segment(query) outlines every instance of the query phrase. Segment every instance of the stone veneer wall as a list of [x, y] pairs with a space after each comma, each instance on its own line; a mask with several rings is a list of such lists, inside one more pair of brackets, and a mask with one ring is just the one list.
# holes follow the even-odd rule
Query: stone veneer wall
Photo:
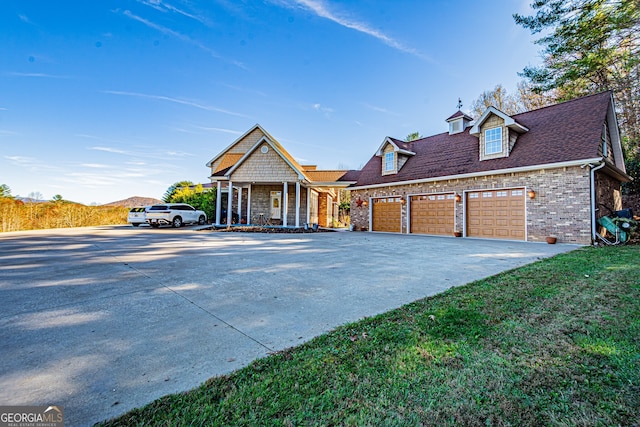
[[[551, 234], [558, 235], [558, 242], [585, 244], [591, 244], [590, 191], [589, 169], [577, 167], [563, 168], [477, 177], [416, 184], [409, 184], [351, 191], [351, 222], [355, 227], [368, 229], [371, 205], [358, 207], [356, 203], [356, 199], [368, 200], [375, 197], [394, 196], [408, 197], [406, 195], [454, 192], [463, 195], [465, 191], [524, 187], [527, 191], [532, 188], [536, 193], [534, 200], [526, 197], [526, 221], [528, 241], [544, 241], [546, 236]], [[456, 204], [455, 219], [457, 229], [462, 229], [464, 222], [464, 196], [463, 201]], [[407, 233], [407, 204], [402, 209], [402, 232]]]

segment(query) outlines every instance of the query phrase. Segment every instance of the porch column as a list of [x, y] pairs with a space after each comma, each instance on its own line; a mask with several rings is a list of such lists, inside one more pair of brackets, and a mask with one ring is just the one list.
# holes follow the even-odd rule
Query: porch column
[[238, 187], [238, 200], [239, 198], [238, 205], [238, 211], [237, 211], [239, 219], [239, 223], [241, 223], [242, 215], [242, 193], [243, 189], [242, 187]]
[[247, 191], [248, 195], [247, 210], [247, 224], [251, 223], [251, 192], [252, 186], [250, 183]]
[[308, 186], [306, 189], [306, 199], [307, 203], [306, 216], [306, 223], [308, 224], [310, 223], [311, 205], [311, 190]]
[[282, 199], [283, 215], [283, 225], [285, 228], [288, 224], [287, 223], [287, 215], [288, 195], [288, 183], [284, 181], [283, 186], [283, 195]]
[[232, 208], [233, 190], [233, 186], [232, 181], [229, 181], [228, 186], [228, 193], [227, 214], [227, 227], [231, 226], [232, 220]]
[[216, 214], [215, 223], [216, 225], [220, 225], [221, 219], [221, 193], [222, 195], [221, 188], [221, 182], [217, 180], [216, 191]]
[[295, 227], [300, 227], [300, 181], [296, 181], [295, 206], [296, 204], [295, 211]]

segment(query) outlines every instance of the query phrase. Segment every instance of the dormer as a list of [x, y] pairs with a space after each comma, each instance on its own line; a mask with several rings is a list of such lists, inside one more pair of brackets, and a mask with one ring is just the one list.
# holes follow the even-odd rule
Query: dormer
[[381, 174], [386, 175], [397, 174], [398, 172], [410, 157], [415, 155], [416, 153], [410, 150], [410, 144], [387, 136], [376, 153], [376, 156], [381, 157]]
[[518, 135], [528, 132], [528, 128], [516, 122], [513, 118], [492, 106], [491, 105], [482, 115], [471, 128], [469, 133], [479, 138], [479, 161], [508, 157], [516, 142]]
[[463, 132], [467, 127], [471, 126], [472, 118], [462, 112], [462, 111], [458, 110], [457, 112], [445, 120], [449, 123], [449, 136], [454, 134]]

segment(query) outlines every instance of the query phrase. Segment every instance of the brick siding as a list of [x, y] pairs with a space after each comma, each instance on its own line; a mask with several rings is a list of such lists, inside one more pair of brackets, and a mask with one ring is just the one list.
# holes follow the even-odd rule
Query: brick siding
[[[358, 228], [368, 228], [370, 206], [357, 207], [356, 199], [368, 200], [373, 197], [394, 196], [408, 197], [406, 195], [455, 192], [461, 195], [466, 191], [487, 189], [520, 188], [533, 189], [536, 193], [534, 200], [526, 197], [526, 224], [528, 241], [544, 241], [546, 236], [551, 234], [558, 235], [558, 242], [585, 244], [591, 244], [590, 189], [589, 168], [571, 167], [564, 168], [515, 173], [414, 184], [351, 191], [351, 223]], [[455, 222], [458, 229], [463, 229], [464, 197], [462, 202], [456, 203]], [[402, 232], [407, 233], [407, 205], [402, 206]], [[610, 188], [602, 190], [603, 194], [612, 192]], [[615, 186], [613, 179], [609, 186]]]

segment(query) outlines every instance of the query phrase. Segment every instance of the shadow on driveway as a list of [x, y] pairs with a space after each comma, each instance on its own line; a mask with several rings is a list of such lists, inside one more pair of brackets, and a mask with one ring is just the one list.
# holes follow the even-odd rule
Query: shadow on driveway
[[228, 373], [272, 352], [302, 343], [337, 326], [386, 311], [457, 286], [572, 249], [577, 246], [366, 233], [265, 234], [247, 233], [217, 233], [204, 231], [121, 227], [99, 227], [0, 234], [0, 402], [4, 405], [63, 405], [68, 425], [89, 425], [145, 404], [166, 394], [191, 389], [212, 376]]

